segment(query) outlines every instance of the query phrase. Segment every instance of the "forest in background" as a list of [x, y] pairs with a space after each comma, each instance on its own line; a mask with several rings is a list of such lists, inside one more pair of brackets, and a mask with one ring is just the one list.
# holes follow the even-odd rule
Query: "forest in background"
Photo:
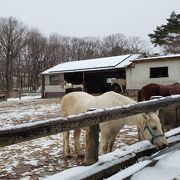
[[[142, 53], [151, 54], [152, 50], [146, 41], [139, 37], [127, 37], [121, 33], [113, 34], [101, 38], [99, 37], [85, 37], [81, 38], [64, 36], [56, 33], [49, 35], [48, 37], [43, 34], [36, 28], [30, 28], [20, 21], [13, 17], [4, 18], [0, 17], [0, 90], [5, 90], [8, 92], [15, 90], [21, 90], [31, 92], [36, 91], [41, 84], [40, 73], [60, 63], [77, 60], [83, 60], [95, 58], [114, 56], [118, 55]], [[151, 42], [156, 46], [158, 45], [164, 48], [164, 53], [179, 53], [180, 27], [180, 15], [172, 12], [167, 24], [159, 27], [153, 33], [149, 35]]]

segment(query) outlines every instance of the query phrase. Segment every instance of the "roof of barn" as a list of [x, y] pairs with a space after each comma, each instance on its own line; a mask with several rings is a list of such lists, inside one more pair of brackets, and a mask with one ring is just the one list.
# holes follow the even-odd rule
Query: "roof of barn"
[[142, 62], [147, 61], [153, 61], [151, 62], [158, 60], [166, 60], [173, 59], [180, 60], [180, 54], [172, 54], [168, 55], [161, 56], [149, 57], [143, 57], [131, 60], [133, 61], [131, 62], [141, 62], [144, 61]]
[[85, 60], [74, 61], [62, 63], [55, 66], [51, 68], [46, 70], [47, 71], [42, 72], [42, 74], [49, 74], [62, 73], [73, 72], [92, 71], [111, 69], [120, 68], [124, 68], [130, 64], [132, 60], [138, 59], [138, 58], [142, 56], [139, 54], [130, 54], [126, 55], [116, 56], [110, 57], [100, 58]]

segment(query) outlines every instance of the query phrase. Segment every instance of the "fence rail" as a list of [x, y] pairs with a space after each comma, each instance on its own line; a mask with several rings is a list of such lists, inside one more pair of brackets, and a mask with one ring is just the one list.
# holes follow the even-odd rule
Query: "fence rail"
[[[180, 95], [174, 95], [176, 96], [171, 96], [164, 98], [159, 98], [161, 99], [137, 103], [132, 105], [128, 105], [110, 108], [104, 109], [100, 109], [93, 111], [87, 112], [79, 115], [66, 117], [67, 118], [58, 118], [50, 120], [42, 121], [20, 125], [15, 126], [7, 128], [0, 128], [0, 147], [13, 144], [38, 138], [50, 135], [58, 134], [58, 133], [79, 128], [90, 126], [90, 127], [94, 133], [98, 134], [98, 129], [97, 127], [100, 123], [118, 119], [137, 114], [147, 112], [155, 111], [158, 109], [162, 109], [166, 107], [171, 107], [175, 105], [180, 105]], [[86, 161], [87, 164], [91, 164], [97, 161], [98, 151], [96, 151], [96, 155], [88, 152], [85, 154], [91, 154], [91, 158], [87, 156]], [[98, 143], [94, 143], [92, 143], [92, 146], [95, 144], [96, 147], [88, 147], [92, 152], [92, 149], [98, 149]], [[91, 141], [98, 141], [98, 138], [95, 139], [90, 137]], [[93, 158], [94, 160], [87, 160]]]
[[[86, 171], [80, 171], [79, 169], [79, 174], [76, 168], [78, 167], [74, 167], [72, 168], [67, 170], [68, 172], [69, 179], [74, 179], [78, 180], [82, 179], [84, 180], [105, 179], [117, 173], [118, 173], [122, 172], [124, 180], [129, 180], [133, 174], [142, 169], [157, 162], [157, 159], [152, 157], [151, 155], [155, 153], [158, 155], [158, 151], [153, 145], [149, 145], [149, 142], [145, 141], [143, 142], [138, 142], [129, 146], [127, 147], [129, 148], [125, 148], [122, 150], [120, 149], [116, 151], [101, 156], [101, 161], [97, 162], [94, 166], [86, 167]], [[169, 142], [169, 147], [165, 149], [164, 150], [172, 149], [171, 153], [175, 150], [171, 147], [180, 143], [180, 128], [176, 128], [175, 131], [173, 129], [171, 132], [167, 132], [171, 134], [171, 135], [167, 137], [167, 141]], [[138, 166], [135, 171], [129, 170], [128, 167], [129, 168], [136, 163], [138, 164], [138, 159], [142, 159], [139, 161], [144, 161], [149, 160], [149, 165], [148, 163], [143, 166]], [[60, 172], [58, 176], [59, 179], [63, 179], [65, 173], [66, 175], [66, 170], [62, 173], [62, 177]], [[123, 174], [123, 170], [125, 170], [127, 169], [128, 173]], [[163, 150], [161, 151], [161, 155], [163, 155]], [[173, 130], [176, 133], [171, 133]], [[115, 178], [118, 179], [122, 179], [120, 178]], [[112, 157], [110, 158], [107, 157]], [[113, 161], [112, 159], [113, 156]]]

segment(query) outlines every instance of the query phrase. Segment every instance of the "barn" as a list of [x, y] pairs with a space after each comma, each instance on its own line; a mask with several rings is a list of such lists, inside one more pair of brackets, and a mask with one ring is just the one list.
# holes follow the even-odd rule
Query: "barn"
[[43, 97], [56, 97], [63, 96], [65, 92], [62, 86], [63, 82], [66, 81], [73, 84], [73, 87], [81, 86], [86, 92], [91, 93], [102, 93], [111, 90], [115, 90], [120, 93], [126, 89], [126, 67], [132, 63], [130, 62], [143, 56], [139, 54], [129, 54], [127, 55], [115, 56], [111, 57], [99, 58], [95, 59], [83, 60], [68, 62], [59, 64], [43, 72], [42, 73], [42, 87]]
[[[126, 86], [128, 93], [132, 92], [132, 93], [136, 92], [136, 96], [139, 90], [145, 85], [146, 85], [150, 83], [154, 83], [166, 85], [172, 84], [178, 82], [180, 82], [180, 54], [175, 54], [177, 55], [170, 55], [154, 57], [142, 58], [132, 60], [132, 63], [127, 66], [126, 71]], [[173, 127], [177, 127], [180, 123], [180, 117], [179, 119], [180, 110], [179, 106], [170, 108], [164, 108], [163, 110], [164, 126], [167, 130], [172, 128]]]
[[170, 55], [154, 57], [142, 58], [132, 60], [132, 63], [127, 66], [126, 71], [126, 87], [128, 91], [139, 90], [143, 86], [150, 83], [154, 83], [166, 85], [175, 83], [180, 81], [180, 54], [175, 54], [177, 55]]
[[149, 83], [167, 84], [171, 84], [180, 81], [180, 54], [152, 57], [146, 57], [142, 55], [138, 54], [129, 54], [125, 55], [109, 57], [93, 59], [68, 62], [59, 64], [43, 72], [42, 73], [42, 85], [43, 97], [56, 97], [63, 96], [65, 92], [64, 88], [62, 86], [63, 82], [66, 81], [73, 84], [73, 87], [82, 87], [86, 92], [91, 93], [102, 93], [110, 90], [114, 90], [121, 93], [126, 90], [129, 92], [137, 92], [143, 86]]

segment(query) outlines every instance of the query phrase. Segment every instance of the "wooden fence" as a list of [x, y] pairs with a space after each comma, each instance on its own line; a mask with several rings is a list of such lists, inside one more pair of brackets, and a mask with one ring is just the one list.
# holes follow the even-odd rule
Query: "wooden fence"
[[55, 134], [66, 131], [89, 126], [90, 130], [88, 138], [88, 142], [90, 142], [87, 147], [85, 160], [85, 164], [88, 165], [92, 164], [98, 161], [99, 134], [98, 128], [100, 123], [118, 119], [137, 114], [146, 112], [155, 111], [158, 109], [162, 109], [166, 107], [171, 107], [175, 105], [180, 105], [180, 94], [175, 96], [171, 96], [164, 98], [159, 98], [161, 99], [137, 103], [132, 105], [128, 105], [111, 108], [104, 109], [100, 109], [93, 111], [88, 112], [74, 116], [70, 116], [65, 118], [59, 118], [43, 121], [39, 121], [37, 122], [14, 126], [6, 128], [0, 128], [0, 146], [4, 146], [13, 144], [34, 139], [46, 136]]
[[[58, 175], [58, 179], [62, 179], [64, 178], [64, 174], [68, 173], [68, 175], [69, 179], [78, 180], [100, 180], [108, 178], [116, 174], [117, 173], [123, 174], [123, 180], [129, 180], [131, 177], [133, 175], [147, 166], [154, 166], [158, 160], [158, 158], [156, 159], [159, 155], [164, 155], [167, 151], [172, 152], [175, 150], [172, 146], [179, 146], [180, 140], [180, 128], [176, 128], [176, 129], [170, 131], [165, 134], [168, 142], [169, 142], [168, 147], [159, 152], [158, 151], [153, 145], [150, 145], [148, 141], [141, 141], [118, 150], [111, 152], [111, 153], [100, 156], [100, 161], [99, 161], [92, 166], [86, 167], [84, 172], [84, 169], [76, 171], [77, 166], [70, 169], [68, 169]], [[132, 165], [137, 165], [139, 161], [143, 162], [148, 160], [148, 163], [146, 163], [142, 166], [138, 166], [135, 171], [130, 170]], [[157, 155], [151, 157], [155, 152], [156, 154]], [[128, 173], [124, 173], [124, 171], [128, 171]]]

